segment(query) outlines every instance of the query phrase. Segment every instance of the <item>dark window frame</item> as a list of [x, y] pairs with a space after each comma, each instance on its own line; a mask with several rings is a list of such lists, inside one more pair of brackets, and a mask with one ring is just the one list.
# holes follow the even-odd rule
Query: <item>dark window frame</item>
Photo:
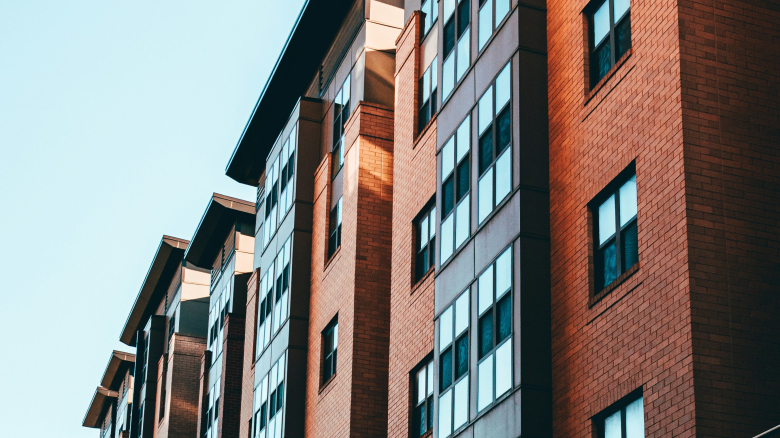
[[[617, 284], [620, 277], [639, 263], [638, 230], [638, 217], [639, 209], [636, 205], [637, 213], [624, 225], [620, 225], [620, 189], [631, 179], [636, 177], [635, 162], [625, 169], [602, 190], [590, 204], [593, 231], [591, 235], [593, 250], [593, 275], [593, 295], [597, 295], [602, 292]], [[599, 207], [613, 195], [615, 196], [615, 233], [604, 242], [600, 244], [599, 225]], [[614, 278], [607, 283], [604, 277], [605, 267], [600, 253], [614, 244], [615, 250], [615, 267]], [[624, 240], [633, 227], [635, 231], [636, 245], [636, 261], [627, 266], [624, 260]], [[636, 194], [638, 199], [638, 186]]]
[[[461, 202], [465, 202], [466, 197], [470, 195], [472, 182], [471, 178], [472, 132], [472, 122], [470, 111], [459, 124], [442, 148], [440, 153], [443, 167], [444, 152], [448, 143], [452, 140], [452, 153], [453, 169], [441, 183], [441, 208], [440, 227], [450, 216], [455, 215]], [[441, 264], [444, 265], [468, 239], [471, 234], [471, 204], [468, 210], [467, 225], [468, 235], [461, 244], [457, 246], [457, 233], [459, 222], [465, 218], [454, 217], [452, 237], [452, 251], [445, 260], [442, 256]], [[468, 143], [465, 154], [458, 159], [459, 137], [459, 130], [464, 127], [469, 131], [465, 136]], [[469, 204], [473, 198], [473, 197], [469, 197]], [[439, 247], [441, 248], [441, 241]]]
[[[342, 168], [344, 163], [345, 133], [346, 123], [351, 113], [351, 93], [352, 89], [351, 84], [351, 72], [346, 78], [338, 92], [335, 95], [333, 103], [334, 118], [333, 119], [333, 146], [331, 152], [331, 180], [334, 179]], [[344, 101], [345, 87], [349, 94]]]
[[[413, 369], [410, 373], [410, 387], [412, 390], [410, 396], [410, 411], [409, 418], [412, 420], [409, 429], [411, 438], [415, 438], [428, 437], [432, 435], [434, 417], [433, 414], [433, 409], [435, 389], [436, 382], [433, 373], [434, 364], [433, 353], [430, 353], [417, 365]], [[417, 402], [419, 389], [417, 378], [418, 373], [425, 369], [425, 390], [426, 396], [423, 402]], [[424, 418], [426, 429], [423, 433], [419, 433], [420, 422], [421, 418], [420, 412], [424, 413]], [[432, 391], [428, 395], [428, 387], [430, 386]], [[429, 383], [428, 379], [435, 381]], [[422, 405], [422, 411], [419, 410]]]
[[[438, 19], [439, 0], [422, 0], [420, 9], [424, 16], [423, 18], [423, 22], [421, 26], [421, 41], [427, 36], [437, 23]], [[426, 29], [427, 19], [432, 18], [430, 24]], [[428, 5], [430, 6], [430, 12], [425, 10]]]
[[343, 211], [342, 196], [337, 202], [335, 207], [331, 211], [329, 215], [328, 251], [328, 259], [329, 261], [341, 246], [342, 229]]
[[[436, 216], [436, 210], [435, 195], [425, 206], [413, 221], [414, 231], [414, 283], [417, 283], [435, 268]], [[423, 243], [422, 236], [423, 232], [422, 227], [425, 223], [427, 227], [427, 241]]]
[[[438, 110], [438, 57], [435, 57], [418, 81], [418, 96], [420, 104], [418, 111], [418, 134], [424, 130], [436, 114]], [[428, 88], [426, 91], [426, 86], [425, 79], [427, 74], [428, 76]], [[427, 100], [425, 97], [426, 93], [428, 96]]]
[[[620, 17], [614, 17], [614, 0], [597, 0], [588, 5], [585, 11], [588, 25], [588, 58], [589, 82], [591, 89], [595, 88], [607, 75], [608, 73], [632, 47], [631, 36], [631, 10], [630, 1], [628, 10]], [[608, 2], [609, 18], [609, 30], [606, 36], [600, 41], [595, 41], [595, 13]], [[598, 58], [602, 49], [608, 51], [609, 63], [601, 68]], [[618, 47], [619, 38], [617, 34], [627, 29], [628, 45]]]
[[[443, 393], [452, 390], [452, 406], [455, 402], [455, 387], [464, 379], [473, 377], [471, 371], [471, 348], [472, 322], [471, 318], [472, 304], [472, 287], [470, 286], [459, 293], [437, 318], [439, 322], [439, 332], [436, 338], [436, 346], [439, 350], [437, 364], [438, 378], [435, 383], [435, 394], [440, 400]], [[453, 311], [449, 329], [451, 332], [449, 345], [442, 350], [440, 343], [442, 329], [441, 316], [449, 310]], [[464, 295], [467, 306], [467, 325], [463, 332], [458, 334], [456, 329], [457, 319], [457, 303]], [[457, 431], [461, 430], [469, 424], [468, 417], [464, 423], [456, 427], [454, 425], [455, 420], [454, 410], [448, 413], [451, 430], [449, 436], [457, 435]], [[461, 350], [465, 350], [465, 368], [460, 371], [458, 360], [462, 355], [457, 353]], [[442, 367], [445, 362], [449, 362], [449, 376], [448, 378]], [[470, 400], [472, 392], [469, 386], [466, 399]], [[467, 401], [467, 409], [470, 413], [470, 402]], [[436, 415], [437, 421], [441, 414], [439, 410]], [[446, 385], [444, 379], [448, 379]], [[468, 386], [473, 383], [470, 381]]]
[[[338, 315], [336, 315], [328, 324], [321, 333], [322, 343], [322, 358], [321, 387], [326, 386], [330, 381], [334, 379], [337, 373], [337, 358], [338, 336]], [[332, 337], [330, 340], [331, 350], [327, 351], [326, 349], [328, 345], [328, 337]]]
[[643, 418], [645, 407], [642, 388], [633, 391], [597, 414], [592, 419], [594, 424], [595, 436], [597, 438], [605, 438], [605, 420], [615, 413], [621, 410], [621, 438], [627, 438], [627, 419], [626, 410], [629, 405], [641, 399], [643, 400], [642, 404]]

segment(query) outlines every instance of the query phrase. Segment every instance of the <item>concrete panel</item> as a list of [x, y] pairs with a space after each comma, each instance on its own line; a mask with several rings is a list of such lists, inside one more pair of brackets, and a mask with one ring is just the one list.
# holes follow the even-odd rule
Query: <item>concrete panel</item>
[[[519, 192], [515, 192], [507, 202], [501, 206], [499, 210], [494, 212], [494, 215], [487, 220], [474, 238], [475, 244], [475, 254], [474, 265], [475, 272], [480, 272], [499, 255], [499, 254], [517, 235], [520, 231], [520, 205], [521, 201]], [[541, 214], [545, 214], [542, 210]]]
[[437, 276], [435, 282], [435, 302], [434, 311], [435, 315], [439, 315], [470, 283], [474, 277], [474, 241], [472, 240], [465, 245], [460, 252], [451, 259], [442, 271]]

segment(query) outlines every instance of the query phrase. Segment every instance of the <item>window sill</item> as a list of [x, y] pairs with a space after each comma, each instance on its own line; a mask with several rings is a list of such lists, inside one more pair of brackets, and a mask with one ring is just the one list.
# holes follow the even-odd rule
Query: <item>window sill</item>
[[322, 383], [319, 388], [318, 393], [319, 396], [324, 396], [331, 391], [327, 388], [329, 388], [333, 385], [330, 384], [334, 381], [338, 374], [334, 373], [330, 378]]
[[437, 119], [438, 113], [434, 114], [425, 126], [417, 135], [413, 140], [413, 144], [412, 149], [414, 150], [432, 127]]
[[339, 246], [330, 257], [326, 261], [324, 266], [323, 271], [328, 271], [331, 264], [335, 263], [335, 260], [339, 254], [341, 249], [341, 246]]
[[640, 266], [639, 261], [630, 268], [625, 272], [619, 276], [610, 284], [598, 292], [591, 295], [589, 302], [589, 308], [591, 308], [609, 294], [616, 289], [638, 271]]
[[426, 284], [429, 277], [432, 277], [436, 270], [432, 266], [421, 278], [413, 283], [411, 289], [410, 296], [415, 294], [418, 289], [422, 288], [423, 285]]
[[[623, 55], [597, 83], [586, 92], [585, 96], [584, 105], [587, 106], [591, 100], [593, 100], [616, 73], [627, 61], [631, 56], [633, 52], [633, 48], [629, 48], [627, 52]], [[586, 82], [590, 80], [586, 78]]]

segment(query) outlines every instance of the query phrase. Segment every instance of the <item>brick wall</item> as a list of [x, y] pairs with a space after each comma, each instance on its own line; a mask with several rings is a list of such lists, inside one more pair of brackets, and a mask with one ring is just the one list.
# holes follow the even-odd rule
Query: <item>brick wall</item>
[[242, 401], [242, 389], [244, 354], [244, 341], [245, 319], [232, 313], [225, 318], [222, 358], [222, 367], [219, 402], [219, 430], [217, 438], [238, 438], [241, 425], [240, 420]]
[[[593, 423], [589, 418], [636, 388], [643, 388], [647, 436], [695, 436], [692, 344], [688, 273], [687, 212], [685, 203], [679, 39], [680, 35], [676, 0], [633, 1], [631, 5], [632, 52], [603, 84], [593, 91], [586, 89], [586, 31], [581, 11], [589, 3], [585, 0], [552, 0], [547, 3], [550, 151], [553, 432], [554, 437], [591, 437]], [[588, 252], [591, 232], [587, 203], [635, 159], [637, 172], [639, 269], [593, 306], [589, 305], [592, 253]]]
[[198, 418], [199, 386], [201, 359], [206, 347], [206, 338], [190, 336], [174, 333], [168, 357], [167, 388], [168, 399], [166, 406], [167, 438], [190, 438], [197, 437], [197, 424]]
[[388, 437], [405, 438], [409, 436], [410, 412], [410, 371], [433, 350], [434, 284], [432, 275], [425, 276], [420, 282], [413, 284], [414, 236], [413, 220], [436, 192], [436, 120], [431, 122], [418, 139], [417, 134], [416, 110], [418, 103], [417, 80], [419, 76], [420, 38], [421, 15], [419, 11], [412, 14], [397, 42], [396, 69], [396, 106], [393, 186], [392, 263], [390, 325], [390, 351], [388, 397]]
[[[313, 219], [312, 267], [306, 407], [306, 434], [313, 437], [384, 436], [387, 430], [387, 370], [389, 335], [389, 306], [390, 222], [392, 213], [393, 115], [391, 110], [359, 101], [346, 126], [346, 138], [342, 210], [342, 232], [341, 247], [330, 260], [326, 260], [326, 248], [330, 199], [329, 188], [330, 157], [325, 158], [315, 173], [315, 195]], [[322, 339], [321, 332], [337, 313], [339, 326], [337, 373], [327, 385], [321, 387]]]
[[780, 93], [780, 7], [776, 1], [738, 1], [686, 0], [680, 2], [681, 69], [686, 208], [688, 235], [697, 437], [751, 437], [780, 423], [780, 267]]
[[243, 374], [241, 398], [240, 427], [240, 437], [249, 437], [249, 422], [253, 416], [254, 366], [256, 323], [256, 319], [258, 306], [257, 299], [256, 301], [260, 271], [256, 269], [248, 281], [247, 290], [245, 333], [243, 367]]

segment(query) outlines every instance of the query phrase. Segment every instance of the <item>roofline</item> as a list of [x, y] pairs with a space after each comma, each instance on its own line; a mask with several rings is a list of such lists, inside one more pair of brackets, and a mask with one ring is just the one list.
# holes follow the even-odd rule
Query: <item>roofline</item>
[[118, 393], [100, 386], [97, 387], [84, 418], [82, 422], [83, 427], [98, 428], [102, 425], [99, 423], [101, 414], [102, 414], [106, 403], [113, 398], [117, 398]]
[[127, 366], [134, 365], [135, 361], [135, 355], [130, 353], [114, 350], [104, 372], [101, 382], [101, 386], [110, 390], [115, 386], [115, 382], [120, 370], [125, 363]]
[[183, 254], [190, 241], [166, 235], [163, 235], [154, 257], [143, 282], [120, 335], [120, 341], [129, 346], [135, 346], [134, 338], [146, 312], [151, 298], [158, 285], [166, 266], [169, 265], [172, 256], [181, 260]]
[[[256, 210], [254, 202], [219, 194], [214, 192], [201, 218], [193, 236], [183, 256], [187, 262], [205, 269], [211, 269], [210, 263], [205, 261], [203, 257], [209, 257], [208, 249], [213, 243], [214, 239], [218, 239], [220, 244], [225, 238], [216, 234], [225, 230], [219, 227], [232, 217], [234, 220], [241, 219], [251, 223], [254, 228]], [[226, 218], [225, 214], [231, 215]]]

